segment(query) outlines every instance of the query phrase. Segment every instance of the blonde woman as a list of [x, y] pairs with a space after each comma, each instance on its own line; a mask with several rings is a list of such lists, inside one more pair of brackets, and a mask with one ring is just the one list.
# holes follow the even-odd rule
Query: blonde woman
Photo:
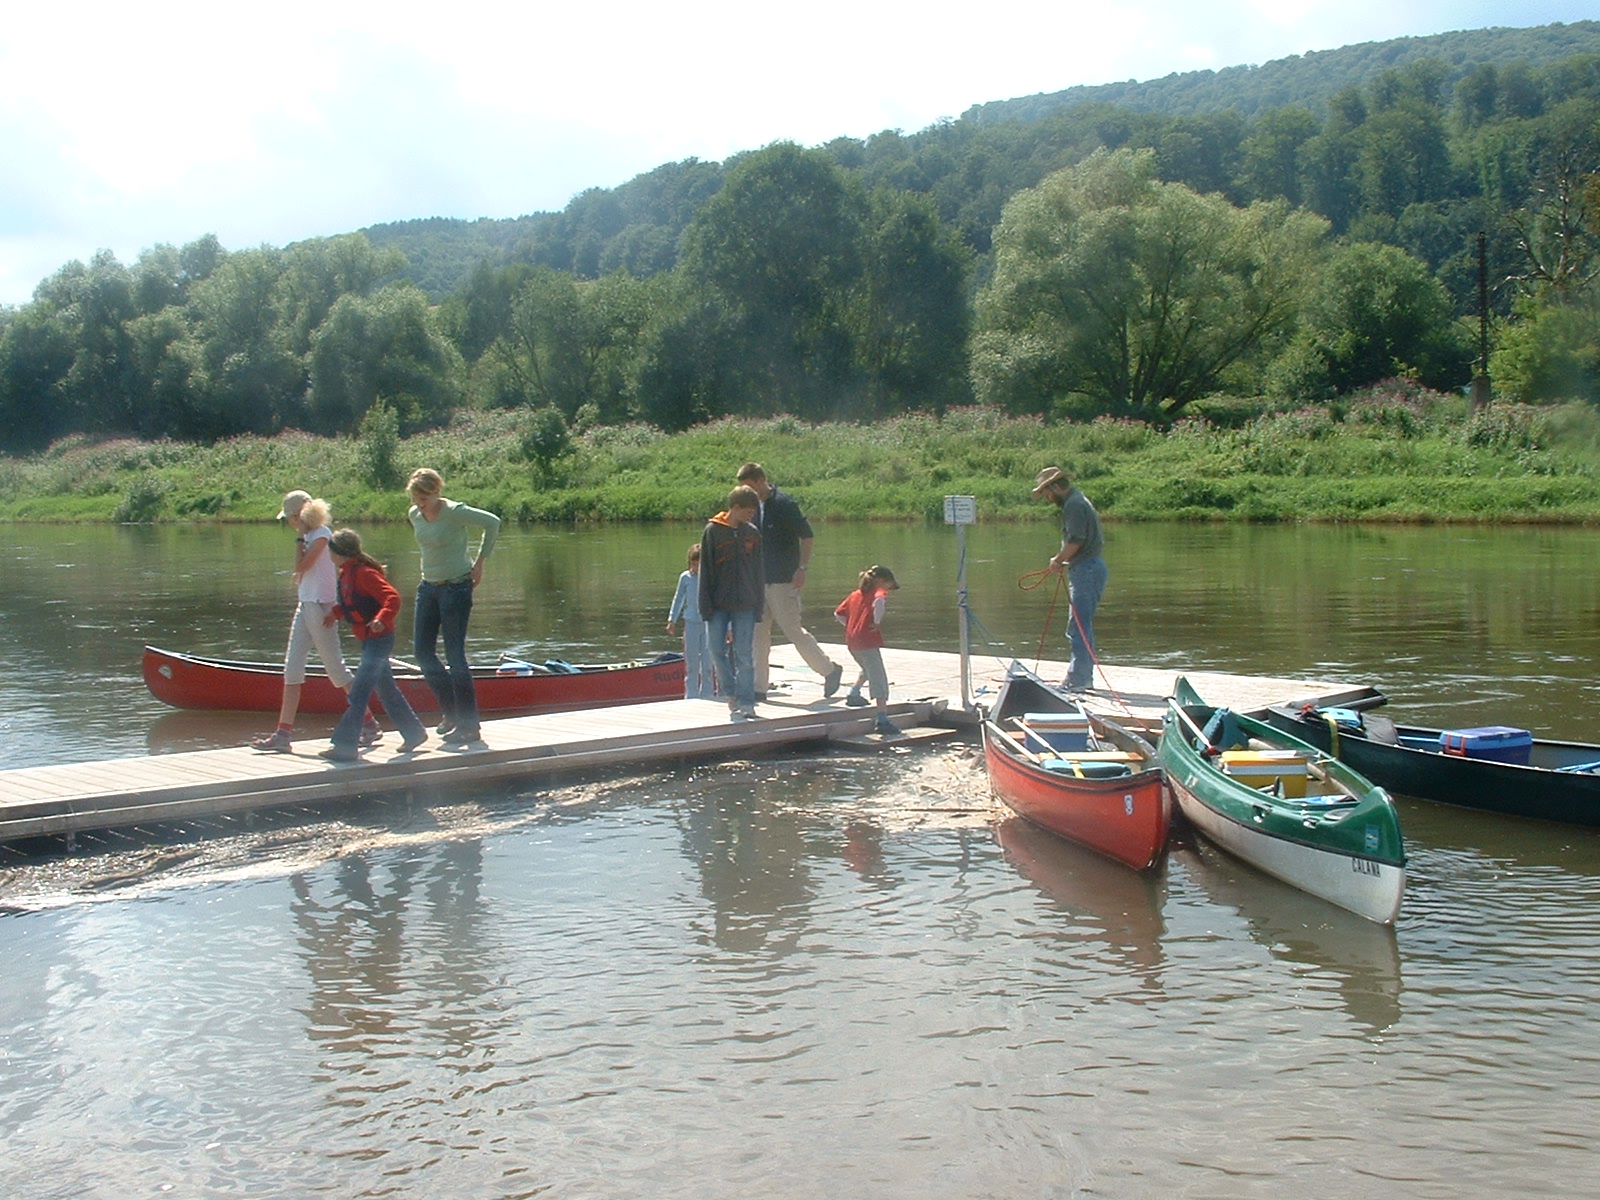
[[[344, 664], [338, 629], [326, 620], [337, 602], [337, 571], [328, 548], [330, 511], [327, 502], [298, 489], [285, 494], [278, 517], [297, 533], [293, 576], [298, 598], [285, 657], [284, 684], [277, 729], [255, 738], [250, 744], [257, 750], [291, 753], [293, 730], [306, 677], [309, 652], [314, 645], [331, 681], [348, 694], [354, 677]], [[363, 745], [375, 744], [381, 735], [369, 712], [366, 717], [361, 737]]]
[[[419, 667], [440, 704], [443, 716], [439, 730], [446, 745], [463, 746], [480, 740], [480, 721], [473, 681], [464, 645], [476, 586], [481, 582], [485, 563], [493, 549], [501, 524], [497, 515], [442, 497], [443, 479], [437, 471], [423, 467], [413, 472], [406, 486], [412, 502], [408, 514], [421, 554], [421, 576], [414, 613], [414, 652]], [[474, 530], [481, 530], [481, 542], [474, 553], [470, 544]], [[446, 661], [441, 662], [436, 649], [442, 634]]]

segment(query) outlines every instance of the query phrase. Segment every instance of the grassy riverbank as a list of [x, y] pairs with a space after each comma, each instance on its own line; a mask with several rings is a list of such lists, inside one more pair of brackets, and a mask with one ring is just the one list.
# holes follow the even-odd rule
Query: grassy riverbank
[[726, 491], [738, 463], [757, 458], [780, 485], [799, 494], [813, 519], [940, 519], [944, 494], [973, 494], [985, 519], [1044, 519], [1048, 511], [1027, 497], [1033, 476], [1042, 465], [1060, 464], [1074, 475], [1105, 515], [1124, 519], [1600, 522], [1600, 417], [1587, 405], [1538, 408], [1500, 404], [1472, 416], [1461, 399], [1387, 389], [1317, 408], [1274, 414], [1217, 406], [1164, 432], [1133, 422], [1102, 419], [1089, 424], [1050, 424], [969, 408], [939, 420], [918, 414], [870, 425], [808, 425], [793, 419], [723, 420], [672, 436], [641, 426], [594, 429], [573, 437], [569, 452], [546, 463], [531, 462], [524, 451], [525, 413], [464, 413], [448, 427], [399, 441], [384, 472], [382, 447], [359, 438], [325, 439], [291, 432], [274, 438], [242, 437], [209, 446], [70, 438], [33, 457], [0, 459], [0, 476], [10, 520], [94, 522], [270, 519], [284, 490], [301, 486], [330, 500], [338, 521], [401, 520], [407, 503], [398, 486], [413, 465], [441, 469], [450, 495], [526, 522], [703, 520]]

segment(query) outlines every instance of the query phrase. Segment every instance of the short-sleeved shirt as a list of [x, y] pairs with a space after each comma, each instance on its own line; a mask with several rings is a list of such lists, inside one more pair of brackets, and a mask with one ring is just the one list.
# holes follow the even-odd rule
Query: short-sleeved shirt
[[1069, 566], [1100, 557], [1103, 549], [1103, 538], [1097, 513], [1090, 501], [1078, 488], [1072, 487], [1062, 503], [1062, 527], [1063, 541], [1068, 544], [1076, 544], [1079, 548], [1070, 561]]
[[805, 516], [794, 498], [775, 487], [760, 508], [759, 525], [765, 559], [765, 577], [767, 584], [792, 581], [800, 565], [800, 541], [813, 538], [814, 534]]
[[[337, 602], [337, 585], [338, 571], [325, 544], [314, 562], [300, 577], [297, 596], [300, 601], [331, 605]], [[304, 536], [304, 553], [309, 553], [319, 541], [326, 543], [331, 537], [331, 530], [325, 525], [307, 531]]]

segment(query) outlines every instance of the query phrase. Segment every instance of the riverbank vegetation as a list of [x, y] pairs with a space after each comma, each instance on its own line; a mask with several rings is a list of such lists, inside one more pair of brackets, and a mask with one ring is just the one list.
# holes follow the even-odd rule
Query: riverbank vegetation
[[416, 465], [433, 465], [445, 474], [449, 494], [524, 522], [701, 521], [717, 509], [740, 462], [758, 458], [780, 485], [799, 494], [813, 519], [940, 520], [945, 494], [974, 495], [983, 520], [1048, 520], [1051, 511], [1027, 496], [1035, 473], [1046, 464], [1062, 465], [1110, 519], [1600, 522], [1600, 419], [1587, 403], [1538, 407], [1501, 404], [1470, 414], [1463, 399], [1391, 383], [1328, 405], [1281, 410], [1250, 402], [1210, 400], [1167, 430], [1121, 417], [1063, 424], [978, 407], [892, 418], [872, 424], [804, 422], [796, 418], [724, 418], [672, 435], [640, 423], [547, 434], [530, 413], [462, 412], [449, 426], [401, 438], [378, 420], [353, 437], [243, 435], [205, 445], [73, 438], [26, 458], [0, 459], [0, 479], [10, 519], [52, 521], [253, 521], [270, 519], [283, 492], [301, 486], [329, 499], [339, 521], [400, 520], [404, 514], [403, 478]]

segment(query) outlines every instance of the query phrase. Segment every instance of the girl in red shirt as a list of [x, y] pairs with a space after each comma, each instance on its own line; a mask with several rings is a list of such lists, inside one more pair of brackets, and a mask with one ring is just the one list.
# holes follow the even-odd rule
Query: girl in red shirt
[[845, 627], [847, 648], [862, 670], [846, 699], [847, 706], [860, 707], [868, 702], [860, 695], [863, 684], [869, 685], [869, 694], [879, 708], [875, 728], [879, 734], [893, 735], [899, 732], [886, 715], [885, 707], [889, 694], [888, 679], [880, 651], [885, 644], [880, 628], [885, 614], [887, 592], [899, 588], [894, 576], [886, 566], [874, 565], [861, 574], [859, 587], [848, 595], [835, 610], [836, 619]]
[[329, 550], [338, 572], [338, 601], [325, 620], [330, 624], [341, 618], [348, 621], [361, 646], [361, 657], [349, 693], [351, 703], [332, 734], [331, 745], [320, 756], [338, 762], [358, 762], [362, 716], [374, 691], [403, 736], [401, 754], [409, 754], [427, 740], [427, 732], [394, 680], [390, 661], [395, 641], [394, 625], [401, 605], [399, 593], [386, 578], [382, 564], [362, 551], [359, 535], [348, 528], [335, 531], [329, 540]]

